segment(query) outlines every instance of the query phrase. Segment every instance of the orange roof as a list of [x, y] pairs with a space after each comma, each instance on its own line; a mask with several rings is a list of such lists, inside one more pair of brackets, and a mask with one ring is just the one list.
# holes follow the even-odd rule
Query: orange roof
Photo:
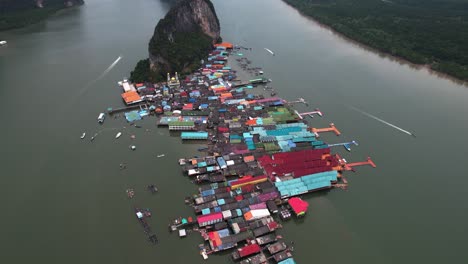
[[135, 91], [129, 91], [127, 92], [121, 94], [121, 95], [126, 104], [130, 104], [141, 100], [141, 98], [139, 94]]
[[221, 98], [232, 97], [232, 95], [229, 91], [228, 93], [223, 93], [219, 96], [221, 96]]
[[218, 47], [218, 46], [225, 47], [227, 49], [231, 49], [233, 48], [233, 44], [228, 42], [223, 42], [219, 44], [216, 44], [213, 46]]
[[252, 212], [250, 211], [244, 214], [245, 221], [246, 220], [251, 220], [253, 217]]
[[255, 160], [254, 156], [252, 155], [250, 156], [248, 156], [244, 157], [244, 162], [251, 162]]
[[245, 124], [249, 126], [253, 126], [257, 124], [256, 119], [250, 119], [252, 120], [247, 120]]

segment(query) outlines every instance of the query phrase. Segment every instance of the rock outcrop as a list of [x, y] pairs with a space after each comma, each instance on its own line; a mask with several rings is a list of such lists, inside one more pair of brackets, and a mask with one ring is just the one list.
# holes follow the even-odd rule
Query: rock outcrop
[[220, 25], [213, 5], [210, 0], [182, 0], [173, 7], [171, 9], [164, 18], [160, 20], [155, 29], [154, 34], [149, 43], [149, 63], [152, 72], [159, 76], [164, 76], [169, 72], [189, 72], [200, 66], [200, 60], [204, 58], [210, 51], [214, 43], [220, 40]]

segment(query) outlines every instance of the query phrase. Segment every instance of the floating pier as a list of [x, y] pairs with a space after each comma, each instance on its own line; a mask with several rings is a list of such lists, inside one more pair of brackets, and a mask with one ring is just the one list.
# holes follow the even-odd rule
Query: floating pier
[[308, 106], [308, 102], [303, 98], [298, 98], [297, 100], [293, 101], [287, 101], [287, 104], [291, 105], [297, 103], [302, 103], [306, 105], [307, 106]]
[[357, 162], [349, 163], [343, 158], [337, 154], [335, 155], [342, 166], [344, 170], [349, 171], [355, 171], [354, 168], [354, 167], [361, 166], [369, 165], [374, 168], [376, 168], [376, 164], [374, 163], [370, 157], [367, 157], [367, 160], [362, 162]]
[[301, 120], [308, 116], [308, 117], [313, 118], [313, 115], [319, 115], [317, 116], [323, 117], [323, 113], [318, 109], [317, 109], [314, 111], [302, 113], [297, 113], [299, 112], [295, 110], [295, 112], [299, 117]]
[[327, 144], [328, 147], [343, 146], [347, 151], [351, 151], [351, 145], [359, 146], [357, 142], [353, 140], [354, 141], [349, 142], [339, 143], [331, 144]]
[[341, 135], [341, 132], [335, 127], [334, 123], [330, 123], [329, 127], [327, 128], [309, 128], [309, 131], [313, 132], [317, 137], [319, 137], [319, 133], [328, 132], [332, 132], [336, 134], [337, 136]]
[[111, 115], [116, 113], [123, 112], [136, 109], [144, 110], [148, 110], [149, 107], [147, 103], [142, 103], [144, 104], [139, 104], [135, 105], [122, 107], [118, 108], [108, 108], [107, 112]]

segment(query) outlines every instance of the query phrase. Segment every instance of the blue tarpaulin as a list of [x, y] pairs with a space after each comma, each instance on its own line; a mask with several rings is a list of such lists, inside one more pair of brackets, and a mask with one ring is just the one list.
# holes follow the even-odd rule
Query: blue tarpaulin
[[128, 122], [133, 122], [139, 120], [141, 120], [142, 119], [138, 112], [139, 111], [133, 111], [125, 113], [125, 116]]

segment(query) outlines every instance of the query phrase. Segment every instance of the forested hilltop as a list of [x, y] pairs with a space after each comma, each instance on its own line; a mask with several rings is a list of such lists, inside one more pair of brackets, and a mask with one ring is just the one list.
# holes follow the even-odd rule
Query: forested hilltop
[[403, 58], [413, 63], [427, 65], [434, 70], [448, 74], [464, 81], [468, 81], [468, 0], [283, 0], [303, 13], [312, 17], [321, 23], [329, 26], [338, 32], [348, 37], [364, 44], [395, 56]]
[[31, 24], [35, 23], [46, 18], [50, 15], [61, 9], [77, 5], [81, 5], [85, 2], [82, 0], [0, 0], [0, 31], [5, 30], [22, 27]]

